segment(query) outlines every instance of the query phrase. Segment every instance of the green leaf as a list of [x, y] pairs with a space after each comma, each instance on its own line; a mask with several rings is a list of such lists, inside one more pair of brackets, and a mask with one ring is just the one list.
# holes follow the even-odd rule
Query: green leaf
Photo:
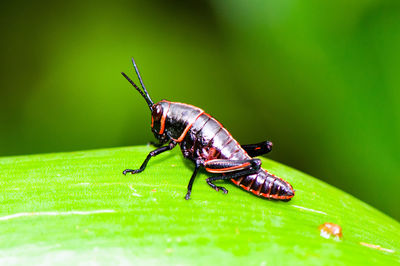
[[[333, 264], [358, 265], [373, 264], [392, 265], [400, 262], [400, 227], [399, 223], [350, 195], [296, 170], [266, 159], [262, 159], [264, 168], [290, 182], [296, 191], [295, 197], [289, 202], [272, 201], [259, 198], [228, 182], [221, 182], [229, 191], [228, 195], [212, 190], [203, 180], [209, 175], [203, 171], [195, 180], [191, 200], [184, 200], [187, 184], [193, 170], [193, 164], [182, 157], [178, 148], [152, 159], [144, 172], [134, 175], [121, 175], [124, 168], [138, 168], [152, 147], [141, 146], [126, 148], [0, 158], [1, 201], [0, 230], [0, 264], [52, 264], [65, 265], [94, 262], [102, 264], [214, 264], [268, 265], [283, 264]], [[321, 238], [318, 226], [326, 222], [338, 224], [343, 228], [343, 240]]]

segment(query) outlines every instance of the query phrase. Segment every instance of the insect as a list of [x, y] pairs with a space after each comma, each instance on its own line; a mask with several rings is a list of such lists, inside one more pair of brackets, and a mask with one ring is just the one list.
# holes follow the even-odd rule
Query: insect
[[144, 98], [151, 112], [151, 129], [158, 142], [154, 144], [157, 148], [149, 153], [139, 169], [127, 169], [123, 171], [124, 176], [128, 173], [136, 174], [144, 171], [150, 159], [179, 145], [184, 157], [193, 161], [195, 165], [194, 171], [189, 182], [185, 199], [190, 199], [193, 183], [200, 167], [204, 167], [206, 171], [217, 175], [207, 178], [206, 181], [210, 187], [217, 191], [221, 190], [225, 195], [229, 191], [223, 187], [216, 185], [212, 182], [219, 180], [230, 180], [235, 184], [256, 195], [264, 198], [288, 201], [294, 196], [294, 190], [289, 183], [261, 168], [261, 160], [253, 157], [268, 153], [272, 148], [272, 143], [268, 141], [247, 145], [240, 145], [219, 122], [201, 109], [192, 105], [164, 100], [154, 104], [147, 91], [135, 62], [132, 57], [133, 65], [143, 91], [124, 73], [120, 72]]

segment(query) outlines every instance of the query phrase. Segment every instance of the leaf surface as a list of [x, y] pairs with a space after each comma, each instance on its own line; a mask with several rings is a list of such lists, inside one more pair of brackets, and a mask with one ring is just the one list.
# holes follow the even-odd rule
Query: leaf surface
[[[205, 181], [209, 173], [201, 172], [195, 180], [191, 200], [184, 200], [187, 184], [193, 170], [193, 164], [182, 157], [178, 148], [152, 159], [144, 172], [134, 175], [121, 175], [125, 168], [138, 168], [152, 148], [148, 146], [138, 146], [125, 148], [0, 158], [1, 205], [0, 226], [0, 264], [55, 264], [62, 265], [96, 263], [101, 265], [120, 264], [205, 264], [211, 263], [224, 265], [315, 264], [355, 265], [372, 264], [392, 265], [400, 262], [400, 226], [398, 222], [348, 194], [301, 172], [273, 161], [262, 158], [264, 168], [291, 183], [296, 191], [295, 197], [289, 202], [272, 201], [259, 198], [228, 182], [221, 182], [229, 191], [228, 195], [212, 190]], [[327, 222], [338, 224], [343, 228], [343, 240], [326, 239], [321, 236], [318, 226]]]

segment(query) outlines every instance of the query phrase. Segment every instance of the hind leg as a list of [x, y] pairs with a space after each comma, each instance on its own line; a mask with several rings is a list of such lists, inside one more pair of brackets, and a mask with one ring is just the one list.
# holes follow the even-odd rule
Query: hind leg
[[222, 190], [225, 194], [229, 192], [223, 186], [216, 186], [212, 181], [230, 179], [242, 176], [251, 174], [256, 172], [260, 169], [261, 165], [261, 161], [259, 159], [239, 160], [213, 159], [215, 160], [206, 161], [204, 164], [205, 169], [209, 172], [214, 173], [223, 173], [223, 175], [208, 178], [206, 181], [210, 187], [217, 191]]
[[255, 144], [241, 145], [242, 148], [248, 153], [250, 157], [254, 157], [262, 155], [268, 153], [272, 150], [273, 143], [270, 141], [266, 141], [259, 143]]
[[256, 173], [259, 169], [248, 169], [246, 170], [236, 172], [232, 172], [227, 174], [225, 174], [218, 176], [208, 178], [206, 181], [210, 187], [211, 186], [214, 190], [218, 191], [221, 190], [226, 194], [228, 193], [228, 189], [227, 191], [224, 187], [218, 186], [211, 182], [221, 180], [226, 180], [248, 175]]

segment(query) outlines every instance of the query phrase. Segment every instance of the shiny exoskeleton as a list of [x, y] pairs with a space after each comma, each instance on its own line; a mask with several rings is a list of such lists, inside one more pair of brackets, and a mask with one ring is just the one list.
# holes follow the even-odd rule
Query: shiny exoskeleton
[[191, 105], [163, 100], [154, 105], [144, 85], [134, 60], [132, 59], [133, 64], [143, 89], [143, 92], [126, 74], [122, 74], [136, 89], [145, 99], [151, 111], [151, 128], [159, 143], [155, 144], [158, 148], [149, 154], [139, 169], [135, 170], [129, 169], [124, 170], [122, 174], [142, 172], [151, 158], [165, 151], [171, 150], [179, 144], [184, 157], [192, 160], [195, 164], [195, 168], [188, 185], [187, 193], [185, 198], [189, 200], [194, 180], [200, 167], [211, 173], [220, 174], [206, 179], [209, 185], [217, 191], [229, 192], [223, 187], [217, 186], [212, 182], [219, 180], [225, 180], [230, 179], [233, 183], [258, 196], [270, 199], [289, 201], [294, 195], [294, 190], [289, 183], [261, 168], [261, 161], [253, 157], [268, 153], [272, 148], [272, 143], [268, 141], [249, 145], [240, 145], [219, 122], [201, 109]]

